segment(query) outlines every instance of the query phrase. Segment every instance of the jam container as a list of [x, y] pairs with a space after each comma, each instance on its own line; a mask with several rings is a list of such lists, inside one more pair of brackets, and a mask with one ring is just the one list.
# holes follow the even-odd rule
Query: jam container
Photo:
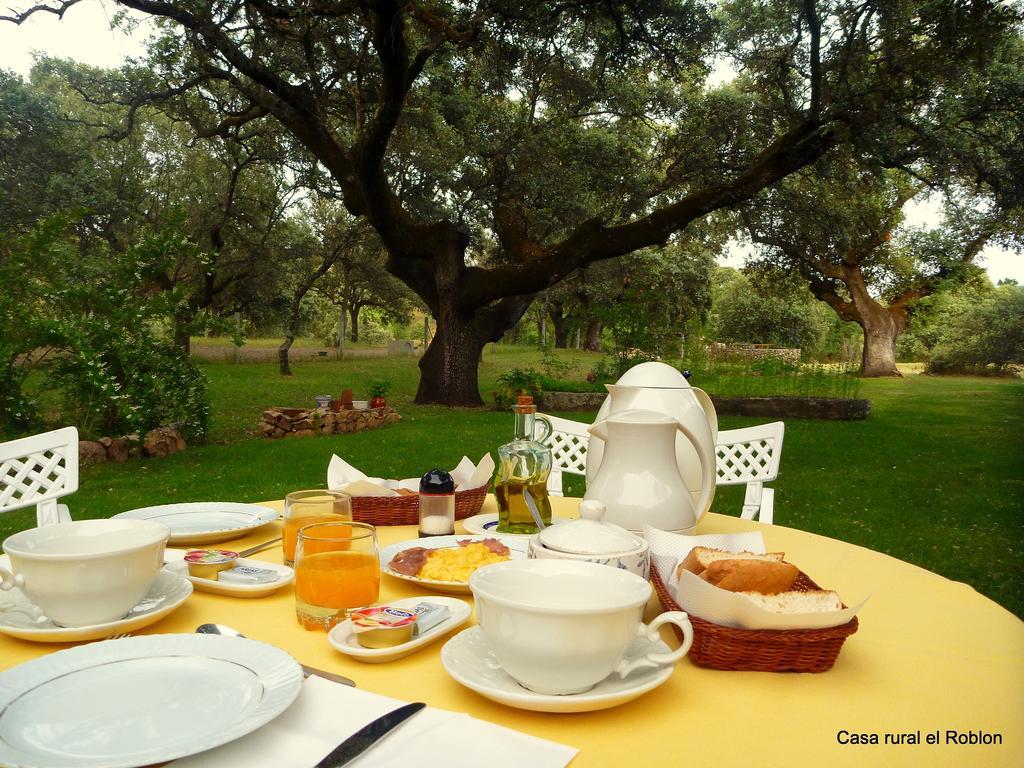
[[236, 551], [215, 549], [201, 549], [199, 550], [192, 550], [187, 553], [184, 559], [187, 564], [189, 573], [193, 577], [217, 580], [219, 572], [233, 568], [239, 555]]
[[350, 615], [353, 633], [358, 643], [365, 648], [377, 649], [393, 647], [410, 641], [414, 637], [427, 631], [449, 617], [451, 611], [447, 606], [424, 602], [407, 609], [387, 605], [375, 606], [354, 611]]

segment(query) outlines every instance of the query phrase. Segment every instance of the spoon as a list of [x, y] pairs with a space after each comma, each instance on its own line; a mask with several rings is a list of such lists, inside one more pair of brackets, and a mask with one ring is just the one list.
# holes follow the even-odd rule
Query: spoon
[[[338, 683], [350, 686], [355, 687], [354, 681], [346, 677], [302, 664], [299, 664], [305, 677], [313, 675]], [[226, 625], [211, 623], [205, 623], [197, 627], [196, 632], [202, 634], [211, 634], [224, 636], [245, 638], [246, 636], [238, 631]]]
[[542, 520], [538, 509], [529, 489], [525, 488], [524, 487], [523, 494], [524, 499], [533, 519], [537, 526], [538, 530], [542, 530], [546, 527]]

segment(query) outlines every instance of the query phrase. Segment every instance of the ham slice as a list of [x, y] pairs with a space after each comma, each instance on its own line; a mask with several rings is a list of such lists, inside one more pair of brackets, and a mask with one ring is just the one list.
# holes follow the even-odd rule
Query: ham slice
[[389, 566], [393, 571], [408, 576], [416, 576], [428, 558], [429, 550], [423, 547], [411, 547], [400, 552], [390, 561]]
[[510, 555], [510, 549], [501, 542], [493, 538], [487, 538], [480, 541], [464, 540], [457, 542], [461, 546], [467, 546], [471, 544], [478, 543], [482, 544], [495, 554], [500, 555]]

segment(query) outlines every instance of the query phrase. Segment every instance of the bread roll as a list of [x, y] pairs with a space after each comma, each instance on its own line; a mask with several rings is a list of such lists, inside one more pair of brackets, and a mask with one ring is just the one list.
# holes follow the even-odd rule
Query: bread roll
[[738, 593], [751, 600], [759, 607], [765, 610], [778, 613], [810, 613], [842, 610], [842, 604], [837, 593], [833, 591], [823, 590], [802, 591], [789, 591], [771, 595], [767, 595], [756, 592], [742, 592]]
[[723, 559], [711, 562], [699, 577], [720, 588], [735, 592], [752, 591], [768, 595], [783, 592], [790, 589], [800, 574], [796, 566], [784, 562], [749, 559]]
[[784, 552], [779, 552], [759, 554], [746, 551], [740, 552], [730, 552], [718, 549], [700, 546], [695, 546], [678, 567], [677, 573], [680, 577], [683, 570], [688, 570], [696, 575], [700, 575], [712, 563], [719, 560], [752, 560], [776, 562], [781, 562], [784, 558]]

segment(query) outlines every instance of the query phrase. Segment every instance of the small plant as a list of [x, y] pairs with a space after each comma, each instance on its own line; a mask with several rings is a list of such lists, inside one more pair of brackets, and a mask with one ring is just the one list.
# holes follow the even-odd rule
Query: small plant
[[539, 402], [543, 395], [542, 378], [541, 374], [532, 368], [523, 369], [515, 368], [498, 377], [496, 381], [498, 389], [492, 393], [497, 408], [501, 410], [510, 409], [515, 403], [517, 397], [521, 395], [530, 395], [534, 398], [535, 402]]
[[377, 409], [384, 408], [387, 404], [385, 398], [391, 388], [391, 382], [387, 379], [379, 378], [369, 380], [369, 386], [371, 397], [369, 404], [370, 408]]
[[543, 347], [542, 354], [541, 367], [548, 378], [556, 380], [566, 378], [569, 373], [573, 370], [574, 366], [572, 362], [561, 357], [556, 354], [551, 347]]
[[390, 380], [383, 378], [379, 378], [375, 379], [371, 379], [368, 384], [369, 391], [372, 399], [378, 397], [383, 398], [387, 396], [391, 390], [392, 384]]

